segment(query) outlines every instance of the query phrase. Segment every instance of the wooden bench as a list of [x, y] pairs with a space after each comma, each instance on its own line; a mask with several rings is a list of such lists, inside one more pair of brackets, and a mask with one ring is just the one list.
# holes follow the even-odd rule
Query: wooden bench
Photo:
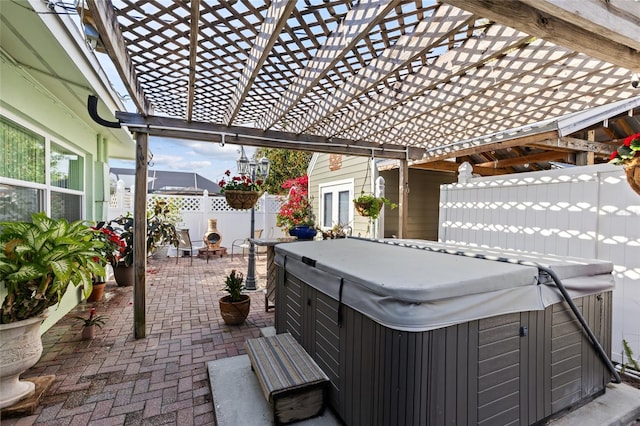
[[256, 374], [264, 395], [273, 408], [275, 424], [284, 424], [316, 416], [323, 413], [325, 405], [325, 390], [329, 382], [328, 378], [315, 362], [289, 333], [272, 336], [250, 339], [245, 342], [245, 348], [249, 356], [253, 370]]

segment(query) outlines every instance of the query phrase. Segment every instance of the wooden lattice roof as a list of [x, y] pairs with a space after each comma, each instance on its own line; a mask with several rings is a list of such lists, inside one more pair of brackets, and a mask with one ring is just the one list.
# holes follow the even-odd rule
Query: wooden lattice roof
[[[445, 4], [427, 0], [286, 0], [258, 1], [88, 0], [89, 12], [100, 33], [103, 46], [114, 61], [139, 110], [139, 114], [117, 114], [133, 130], [143, 130], [153, 134], [220, 141], [225, 136], [228, 143], [365, 154], [373, 149], [376, 156], [414, 159], [418, 162], [432, 162], [455, 156], [460, 142], [640, 95], [630, 84], [631, 73], [640, 70], [640, 2], [622, 0], [569, 2], [558, 0], [448, 0]], [[524, 157], [531, 152], [545, 159], [554, 156], [539, 148], [520, 151]], [[487, 155], [475, 160], [483, 164], [494, 160]]]

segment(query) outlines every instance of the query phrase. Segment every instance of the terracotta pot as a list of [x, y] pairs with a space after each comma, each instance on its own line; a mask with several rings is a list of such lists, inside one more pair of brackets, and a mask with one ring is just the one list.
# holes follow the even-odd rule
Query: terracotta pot
[[249, 209], [253, 207], [256, 203], [258, 199], [260, 194], [255, 191], [226, 190], [225, 190], [224, 194], [227, 202], [231, 208], [236, 209]]
[[35, 387], [34, 383], [27, 381], [20, 381], [19, 376], [25, 371], [37, 363], [42, 353], [43, 349], [40, 333], [40, 327], [43, 317], [37, 317], [6, 324], [0, 324], [0, 370], [0, 408], [8, 407], [33, 394]]
[[103, 295], [105, 290], [106, 284], [105, 282], [94, 282], [92, 292], [88, 298], [87, 297], [87, 302], [94, 303], [102, 300]]
[[246, 319], [250, 310], [250, 297], [247, 295], [241, 295], [241, 301], [235, 302], [229, 302], [230, 296], [225, 296], [219, 300], [220, 309], [224, 322], [228, 325], [238, 325], [243, 323]]
[[84, 326], [82, 330], [81, 336], [82, 340], [90, 340], [94, 338], [95, 334], [95, 330], [96, 326], [94, 325], [90, 325], [88, 326]]
[[114, 274], [115, 279], [118, 286], [134, 286], [134, 281], [135, 273], [133, 265], [125, 266], [118, 265], [113, 268]]

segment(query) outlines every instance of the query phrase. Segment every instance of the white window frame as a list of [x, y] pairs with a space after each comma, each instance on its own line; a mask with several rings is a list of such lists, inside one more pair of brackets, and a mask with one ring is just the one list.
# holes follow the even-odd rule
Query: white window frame
[[[332, 229], [334, 225], [338, 224], [339, 211], [338, 200], [338, 193], [341, 192], [348, 191], [349, 193], [348, 223], [342, 224], [344, 226], [352, 226], [354, 218], [354, 210], [352, 201], [354, 197], [354, 188], [355, 182], [353, 178], [345, 179], [319, 184], [318, 194], [319, 206], [319, 219], [318, 221], [321, 229], [326, 231]], [[324, 226], [324, 195], [332, 192], [334, 201], [332, 208], [332, 226], [328, 227]]]
[[[20, 180], [0, 176], [0, 183], [5, 183], [16, 186], [41, 190], [44, 190], [44, 205], [46, 214], [51, 216], [51, 193], [53, 192], [77, 195], [81, 196], [81, 217], [86, 219], [86, 205], [87, 175], [89, 167], [87, 163], [87, 156], [75, 147], [59, 138], [55, 137], [48, 133], [42, 128], [10, 112], [3, 108], [0, 108], [0, 115], [13, 122], [43, 137], [45, 141], [45, 184], [40, 183]], [[83, 158], [82, 184], [83, 190], [76, 190], [51, 186], [51, 144], [53, 143]]]

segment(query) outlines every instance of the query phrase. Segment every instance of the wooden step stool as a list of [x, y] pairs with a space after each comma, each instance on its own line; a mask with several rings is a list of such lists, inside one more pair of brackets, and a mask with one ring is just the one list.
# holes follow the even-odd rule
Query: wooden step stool
[[329, 382], [328, 378], [309, 355], [289, 333], [272, 336], [250, 339], [245, 342], [245, 348], [249, 356], [253, 370], [256, 374], [263, 392], [273, 409], [275, 424], [284, 424], [320, 415], [324, 410], [325, 390]]

